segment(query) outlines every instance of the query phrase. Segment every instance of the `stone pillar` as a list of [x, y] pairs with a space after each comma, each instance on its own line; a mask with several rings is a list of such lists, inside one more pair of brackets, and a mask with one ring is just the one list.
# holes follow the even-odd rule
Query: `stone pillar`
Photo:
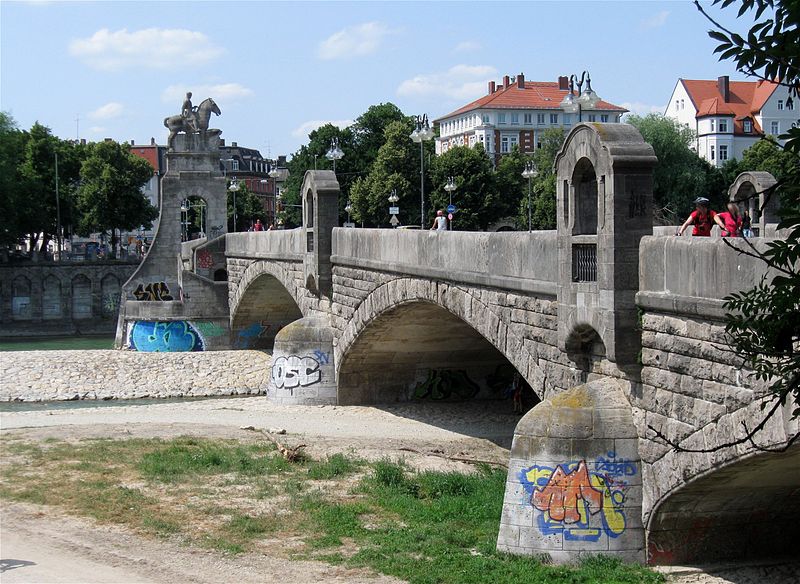
[[327, 170], [308, 170], [305, 176], [301, 191], [303, 209], [304, 257], [304, 277], [305, 287], [319, 297], [324, 296], [330, 298], [332, 293], [332, 267], [330, 259], [332, 251], [332, 229], [338, 225], [338, 208], [339, 184], [334, 173]]
[[633, 423], [631, 409], [618, 380], [604, 379], [573, 388], [539, 404], [524, 416], [515, 430], [497, 546], [497, 550], [522, 555], [545, 555], [558, 563], [572, 562], [585, 555], [604, 554], [632, 562], [645, 562], [645, 538], [642, 523], [642, 484], [637, 432]]
[[333, 354], [333, 331], [324, 318], [306, 317], [293, 322], [281, 329], [275, 337], [270, 378], [267, 390], [268, 399], [274, 403], [305, 405], [333, 405], [337, 403], [337, 390]]

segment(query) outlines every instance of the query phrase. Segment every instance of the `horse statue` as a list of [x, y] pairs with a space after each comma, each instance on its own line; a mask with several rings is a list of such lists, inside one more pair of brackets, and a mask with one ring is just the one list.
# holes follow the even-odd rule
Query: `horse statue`
[[167, 143], [170, 151], [173, 150], [173, 139], [177, 133], [182, 132], [189, 134], [208, 131], [210, 118], [212, 112], [218, 116], [222, 114], [218, 106], [212, 98], [207, 98], [197, 106], [195, 115], [196, 127], [190, 126], [186, 119], [181, 114], [170, 116], [164, 119], [164, 125], [170, 132]]

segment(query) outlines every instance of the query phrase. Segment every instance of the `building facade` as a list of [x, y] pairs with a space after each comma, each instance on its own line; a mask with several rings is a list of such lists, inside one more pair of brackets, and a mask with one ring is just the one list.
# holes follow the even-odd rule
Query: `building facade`
[[797, 105], [789, 93], [788, 88], [769, 81], [730, 81], [729, 76], [722, 76], [715, 80], [693, 80], [679, 79], [670, 98], [665, 115], [694, 130], [696, 135], [695, 149], [700, 156], [716, 167], [731, 159], [741, 159], [744, 151], [765, 135], [770, 135], [776, 138], [798, 123]]
[[[276, 159], [264, 158], [258, 150], [239, 146], [236, 141], [227, 146], [221, 138], [220, 151], [220, 167], [223, 173], [243, 184], [261, 200], [268, 224], [274, 224], [276, 217], [276, 196], [279, 192], [278, 186], [287, 176], [285, 156], [280, 156]], [[243, 222], [239, 227], [246, 231], [247, 225]], [[274, 170], [277, 170], [277, 176], [272, 176]]]
[[474, 146], [479, 143], [496, 162], [503, 154], [510, 153], [515, 145], [523, 152], [531, 152], [541, 146], [541, 138], [545, 130], [552, 128], [568, 129], [580, 121], [608, 123], [616, 123], [628, 110], [601, 100], [591, 109], [582, 109], [577, 113], [569, 113], [562, 108], [562, 101], [570, 92], [569, 77], [561, 76], [557, 82], [536, 82], [526, 81], [522, 73], [515, 77], [505, 76], [500, 84], [490, 80], [486, 95], [434, 121], [439, 128], [439, 135], [435, 141], [436, 154], [440, 155], [456, 146]]

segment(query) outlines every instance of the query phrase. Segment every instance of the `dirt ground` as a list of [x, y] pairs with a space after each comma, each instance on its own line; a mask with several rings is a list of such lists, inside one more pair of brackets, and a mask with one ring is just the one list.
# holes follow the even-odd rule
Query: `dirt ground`
[[[281, 438], [289, 446], [305, 442], [309, 454], [316, 459], [342, 451], [370, 460], [401, 457], [417, 469], [468, 470], [473, 466], [445, 458], [441, 455], [507, 463], [515, 425], [520, 417], [510, 412], [510, 403], [408, 404], [381, 407], [283, 406], [269, 404], [263, 396], [136, 405], [74, 404], [67, 408], [0, 412], [0, 431], [5, 435], [39, 442], [52, 438], [64, 440], [104, 437], [172, 437], [184, 435], [255, 440], [260, 436], [246, 427], [266, 430], [283, 429], [287, 434]], [[367, 583], [380, 584], [399, 581], [364, 570], [352, 570], [312, 561], [292, 561], [277, 551], [282, 542], [275, 541], [275, 555], [249, 554], [231, 557], [162, 540], [148, 540], [119, 527], [98, 525], [88, 520], [66, 516], [51, 508], [4, 502], [0, 511], [0, 582], [7, 583], [91, 583], [210, 582]], [[800, 565], [784, 566], [723, 567], [724, 571], [676, 570], [669, 580], [686, 584], [734, 584], [800, 582]]]

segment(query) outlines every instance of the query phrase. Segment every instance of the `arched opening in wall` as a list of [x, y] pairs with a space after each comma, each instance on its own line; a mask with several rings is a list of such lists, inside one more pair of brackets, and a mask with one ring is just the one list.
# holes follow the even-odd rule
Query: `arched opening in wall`
[[385, 404], [415, 400], [423, 402], [450, 402], [492, 400], [502, 411], [523, 413], [540, 401], [531, 388], [505, 356], [473, 327], [440, 306], [428, 302], [418, 301], [392, 308], [373, 319], [348, 349], [339, 368], [338, 402], [343, 405], [368, 404]]
[[577, 162], [573, 171], [572, 182], [575, 194], [575, 218], [572, 235], [596, 235], [598, 227], [598, 190], [597, 179], [594, 167], [588, 158], [582, 158]]
[[31, 296], [31, 282], [26, 276], [17, 276], [12, 283], [12, 318], [19, 320], [26, 320], [32, 318]]
[[43, 282], [42, 313], [43, 319], [58, 319], [62, 317], [62, 292], [60, 279], [53, 275], [48, 275]]
[[218, 269], [214, 271], [213, 276], [213, 280], [216, 281], [227, 281], [228, 279], [228, 275], [227, 270], [223, 269]]
[[81, 274], [73, 278], [72, 283], [72, 319], [87, 319], [92, 317], [92, 297], [91, 282], [87, 276]]
[[598, 333], [589, 324], [582, 324], [573, 328], [566, 341], [566, 352], [569, 359], [573, 362], [580, 373], [579, 383], [584, 383], [589, 380], [590, 374], [603, 374], [603, 363], [606, 359], [606, 350], [603, 342]]
[[747, 210], [750, 214], [752, 223], [756, 223], [760, 220], [761, 212], [759, 201], [759, 196], [753, 183], [747, 181], [742, 183], [733, 197], [733, 201], [739, 205], [741, 211]]
[[231, 322], [231, 346], [235, 349], [247, 349], [272, 350], [275, 337], [279, 330], [290, 323], [302, 318], [302, 312], [294, 299], [279, 280], [270, 274], [263, 274], [251, 282], [242, 296]]
[[181, 205], [182, 237], [183, 241], [188, 241], [200, 238], [206, 237], [208, 232], [207, 227], [207, 202], [201, 197], [193, 195], [183, 200]]
[[687, 565], [697, 562], [707, 563], [726, 560], [745, 560], [783, 558], [797, 560], [797, 543], [800, 533], [800, 445], [796, 444], [784, 453], [761, 452], [716, 469], [674, 491], [654, 510], [647, 527], [648, 562], [652, 564], [676, 564]]
[[121, 289], [119, 279], [115, 276], [111, 274], [107, 274], [101, 281], [101, 311], [102, 317], [106, 319], [115, 318], [118, 312], [121, 294]]

